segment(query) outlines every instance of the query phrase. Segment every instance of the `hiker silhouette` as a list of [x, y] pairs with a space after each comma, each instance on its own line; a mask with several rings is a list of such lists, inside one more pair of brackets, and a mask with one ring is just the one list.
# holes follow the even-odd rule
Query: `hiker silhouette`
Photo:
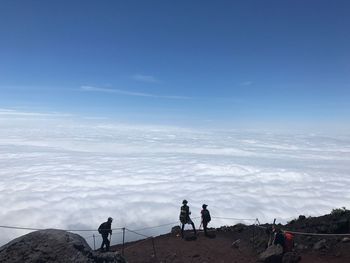
[[113, 220], [110, 216], [107, 221], [103, 223], [99, 226], [98, 231], [102, 236], [102, 240], [101, 249], [102, 252], [104, 248], [104, 244], [106, 247], [106, 251], [109, 251], [110, 246], [110, 242], [108, 238], [109, 233], [111, 236], [112, 234], [111, 225]]
[[181, 232], [181, 237], [184, 238], [184, 230], [185, 224], [191, 224], [194, 232], [195, 237], [196, 235], [196, 231], [195, 226], [193, 222], [190, 217], [191, 211], [190, 213], [189, 206], [187, 206], [187, 200], [183, 200], [180, 213], [180, 221], [182, 225]]
[[207, 226], [208, 224], [211, 220], [211, 218], [209, 210], [207, 210], [207, 206], [208, 205], [204, 204], [202, 206], [203, 209], [201, 211], [201, 216], [203, 228], [205, 236], [209, 236], [207, 232]]

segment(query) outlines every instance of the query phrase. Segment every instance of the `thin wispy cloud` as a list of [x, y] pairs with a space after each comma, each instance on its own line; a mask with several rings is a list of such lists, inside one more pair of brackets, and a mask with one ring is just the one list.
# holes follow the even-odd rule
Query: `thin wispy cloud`
[[132, 79], [136, 80], [136, 81], [152, 83], [158, 83], [161, 81], [153, 76], [149, 75], [136, 74], [132, 76]]
[[34, 116], [38, 117], [42, 116], [47, 117], [66, 117], [73, 116], [70, 114], [55, 112], [48, 112], [42, 113], [38, 112], [22, 111], [11, 109], [0, 108], [0, 118], [3, 117], [12, 116], [10, 117], [20, 116], [18, 117], [27, 116]]
[[242, 82], [238, 85], [243, 86], [250, 86], [254, 83], [251, 81], [245, 81], [243, 82]]
[[181, 99], [185, 100], [186, 99], [190, 99], [190, 97], [182, 96], [181, 96], [159, 95], [147, 93], [137, 92], [130, 91], [118, 89], [104, 88], [89, 86], [82, 86], [79, 88], [83, 91], [90, 92], [97, 92], [108, 93], [119, 94], [129, 96], [147, 97], [151, 98], [170, 99]]

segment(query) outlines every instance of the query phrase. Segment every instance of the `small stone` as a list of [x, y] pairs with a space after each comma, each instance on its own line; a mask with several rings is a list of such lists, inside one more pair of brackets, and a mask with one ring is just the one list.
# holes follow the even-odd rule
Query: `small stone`
[[180, 226], [174, 226], [173, 228], [172, 226], [171, 232], [172, 234], [179, 235], [181, 233], [181, 229]]
[[239, 248], [239, 245], [241, 241], [240, 240], [239, 238], [238, 240], [234, 241], [231, 245], [231, 247], [235, 248]]
[[340, 241], [343, 243], [349, 243], [350, 241], [350, 237], [345, 237]]
[[313, 249], [316, 250], [320, 250], [324, 248], [327, 248], [326, 243], [327, 243], [326, 239], [323, 239], [319, 241], [314, 244]]

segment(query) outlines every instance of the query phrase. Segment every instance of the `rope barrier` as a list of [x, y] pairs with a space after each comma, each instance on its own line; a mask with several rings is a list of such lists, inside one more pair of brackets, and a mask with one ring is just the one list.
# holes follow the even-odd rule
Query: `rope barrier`
[[222, 219], [232, 220], [241, 221], [256, 221], [256, 217], [255, 219], [249, 218], [237, 218], [221, 217], [213, 217], [211, 218]]
[[302, 235], [315, 236], [350, 236], [350, 233], [344, 234], [338, 234], [322, 233], [315, 233], [301, 232], [285, 230], [282, 231], [285, 232], [286, 232], [298, 235]]
[[[281, 230], [286, 233], [286, 232], [291, 233], [297, 235], [314, 236], [350, 236], [350, 233], [336, 234], [335, 232], [334, 234], [330, 233], [317, 233], [303, 232], [287, 230]], [[258, 225], [255, 226], [262, 229], [267, 229], [269, 228], [264, 226]]]
[[14, 229], [25, 230], [43, 230], [45, 229], [36, 228], [20, 227], [10, 226], [6, 226], [0, 225], [0, 228]]
[[[175, 221], [177, 222], [168, 223], [160, 225], [148, 227], [143, 228], [135, 230], [133, 231], [141, 231], [151, 229], [162, 227], [172, 225], [179, 224], [179, 221]], [[195, 220], [196, 220], [202, 217], [194, 217], [190, 219]]]
[[135, 230], [133, 231], [141, 231], [151, 229], [162, 227], [176, 224], [179, 222], [177, 221], [178, 222], [169, 223], [156, 226], [148, 227], [143, 228]]
[[263, 229], [267, 229], [269, 227], [265, 227], [260, 225], [256, 225], [256, 227]]
[[[35, 230], [35, 231], [51, 229], [55, 229], [57, 228], [36, 228], [24, 227], [12, 226], [0, 225], [0, 228], [14, 229], [23, 230]], [[59, 229], [57, 230], [61, 230], [71, 232], [98, 232], [98, 230], [96, 229]], [[113, 228], [111, 229], [105, 229], [108, 230], [121, 230], [124, 228]]]
[[[157, 260], [157, 256], [154, 240], [154, 238], [152, 237], [147, 236], [132, 230], [125, 228], [125, 230], [126, 230], [133, 233], [141, 236], [145, 237], [147, 238], [143, 241], [146, 241], [151, 240], [152, 242], [152, 246], [154, 254], [154, 256]], [[124, 240], [123, 242], [123, 256], [124, 254]]]
[[[350, 236], [350, 233], [339, 234], [321, 233], [313, 233], [293, 231], [287, 230], [283, 230], [283, 232], [288, 232], [296, 235], [317, 236]], [[133, 230], [126, 228], [126, 230], [135, 234], [147, 238], [147, 239], [152, 237], [137, 232], [142, 231], [172, 225], [178, 224], [180, 222], [176, 221], [177, 222], [168, 223], [155, 226], [152, 226], [139, 229]], [[219, 219], [231, 220], [242, 221], [255, 221], [254, 224], [257, 227], [263, 229], [267, 229], [268, 227], [260, 225], [259, 219], [257, 218], [254, 219], [250, 218], [238, 218], [224, 217], [220, 217], [212, 216], [212, 218]], [[23, 230], [36, 231], [42, 230], [46, 230], [49, 228], [42, 228], [22, 227], [16, 226], [0, 225], [0, 228], [11, 229]], [[58, 229], [70, 232], [98, 232], [98, 230], [94, 229]], [[122, 230], [125, 228], [119, 227], [113, 228], [110, 230], [119, 231], [112, 234], [117, 235], [124, 233], [117, 230]], [[196, 220], [202, 217], [193, 217], [192, 220]], [[94, 236], [89, 236], [85, 238], [88, 239]]]
[[125, 228], [126, 230], [135, 234], [148, 238], [150, 238], [150, 236], [147, 236], [143, 234], [137, 232], [133, 230], [131, 230], [127, 228]]
[[125, 248], [124, 249], [124, 250], [128, 250], [129, 249], [137, 246], [150, 240], [149, 238], [147, 239], [145, 239], [140, 241], [136, 241], [136, 243], [132, 245], [128, 246]]

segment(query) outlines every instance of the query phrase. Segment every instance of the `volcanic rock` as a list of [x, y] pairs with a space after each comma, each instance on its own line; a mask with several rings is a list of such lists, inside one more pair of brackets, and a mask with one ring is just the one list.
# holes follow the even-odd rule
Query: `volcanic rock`
[[121, 256], [115, 253], [108, 255], [105, 253], [93, 252], [83, 237], [76, 234], [61, 230], [48, 229], [48, 230], [35, 231], [13, 240], [0, 248], [0, 262], [5, 263], [25, 262], [46, 263], [54, 262], [61, 263], [77, 263], [108, 262], [119, 263], [126, 262]]
[[259, 255], [259, 262], [270, 263], [280, 263], [282, 259], [283, 251], [283, 250], [282, 246], [278, 245], [270, 245], [265, 251]]

